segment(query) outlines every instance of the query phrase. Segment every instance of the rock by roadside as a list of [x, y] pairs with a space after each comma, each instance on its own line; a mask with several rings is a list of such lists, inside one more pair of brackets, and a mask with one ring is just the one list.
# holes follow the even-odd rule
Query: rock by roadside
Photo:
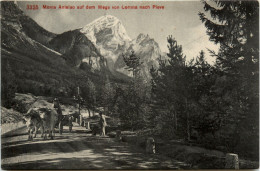
[[24, 123], [22, 121], [22, 115], [21, 113], [16, 111], [12, 109], [7, 109], [3, 107], [1, 107], [1, 135], [24, 126]]
[[1, 124], [14, 123], [18, 123], [16, 122], [22, 121], [22, 115], [21, 113], [16, 111], [12, 109], [8, 109], [4, 107], [1, 107]]

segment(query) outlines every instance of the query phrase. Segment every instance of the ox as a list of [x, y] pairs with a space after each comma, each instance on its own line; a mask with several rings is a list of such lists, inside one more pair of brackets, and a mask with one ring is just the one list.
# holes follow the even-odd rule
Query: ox
[[42, 133], [41, 137], [43, 137], [43, 131], [44, 133], [43, 127], [43, 123], [41, 118], [38, 112], [34, 109], [30, 109], [27, 113], [23, 118], [25, 120], [28, 130], [29, 135], [28, 136], [28, 140], [33, 140], [33, 133], [35, 130], [34, 138], [36, 137], [38, 129], [41, 128], [41, 133]]
[[54, 135], [55, 137], [55, 125], [58, 120], [58, 115], [56, 111], [57, 110], [45, 108], [39, 108], [39, 111], [38, 109], [41, 118], [43, 122], [44, 132], [44, 139], [47, 139], [47, 134], [48, 130], [51, 138], [52, 140]]

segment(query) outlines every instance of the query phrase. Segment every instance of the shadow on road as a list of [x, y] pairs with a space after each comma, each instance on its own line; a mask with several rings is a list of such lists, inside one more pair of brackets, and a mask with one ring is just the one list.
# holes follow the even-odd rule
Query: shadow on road
[[78, 135], [78, 134], [64, 135], [55, 137], [55, 140], [43, 140], [39, 138], [36, 139], [32, 142], [23, 140], [14, 142], [6, 142], [2, 144], [2, 168], [5, 169], [178, 169], [185, 166], [183, 163], [169, 159], [163, 156], [145, 154], [143, 149], [134, 145], [131, 145], [127, 143], [117, 142], [114, 139], [97, 137], [85, 134]]

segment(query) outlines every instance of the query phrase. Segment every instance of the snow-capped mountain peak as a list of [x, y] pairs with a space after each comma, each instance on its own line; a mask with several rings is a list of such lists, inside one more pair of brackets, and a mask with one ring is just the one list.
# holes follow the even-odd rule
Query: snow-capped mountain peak
[[129, 76], [129, 71], [125, 67], [125, 63], [122, 57], [122, 53], [129, 54], [132, 50], [140, 57], [143, 64], [141, 69], [141, 73], [149, 79], [149, 70], [151, 66], [157, 66], [156, 59], [161, 55], [161, 51], [159, 46], [157, 42], [147, 34], [142, 34], [144, 33], [139, 34], [136, 38], [132, 39], [128, 36], [125, 28], [122, 23], [117, 17], [109, 15], [105, 15], [97, 19], [85, 26], [80, 29], [80, 32], [84, 34], [97, 48], [107, 61], [107, 65], [111, 71], [115, 71], [123, 73]]
[[114, 52], [116, 52], [117, 51], [128, 44], [131, 40], [131, 39], [128, 35], [125, 28], [122, 23], [117, 17], [110, 15], [106, 15], [97, 19], [80, 29], [80, 32], [84, 34], [97, 48], [103, 56], [115, 62], [118, 58], [118, 54]]
[[101, 17], [97, 19], [83, 27], [80, 31], [86, 35], [94, 44], [98, 44], [98, 39], [97, 41], [96, 35], [102, 33], [106, 33], [107, 35], [108, 31], [112, 36], [113, 34], [113, 39], [114, 41], [118, 41], [118, 44], [122, 45], [122, 42], [127, 41], [131, 41], [131, 40], [126, 31], [120, 20], [116, 17], [111, 15], [104, 15], [106, 16], [101, 16]]

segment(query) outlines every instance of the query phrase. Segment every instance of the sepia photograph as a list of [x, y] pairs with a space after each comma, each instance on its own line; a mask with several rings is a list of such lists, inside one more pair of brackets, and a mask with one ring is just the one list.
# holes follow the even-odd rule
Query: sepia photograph
[[1, 1], [1, 154], [1, 170], [8, 170], [170, 170], [233, 169], [259, 169], [259, 2], [255, 0], [238, 0], [234, 1], [216, 0], [199, 0], [189, 1], [183, 0], [161, 1], [64, 1], [24, 1]]

